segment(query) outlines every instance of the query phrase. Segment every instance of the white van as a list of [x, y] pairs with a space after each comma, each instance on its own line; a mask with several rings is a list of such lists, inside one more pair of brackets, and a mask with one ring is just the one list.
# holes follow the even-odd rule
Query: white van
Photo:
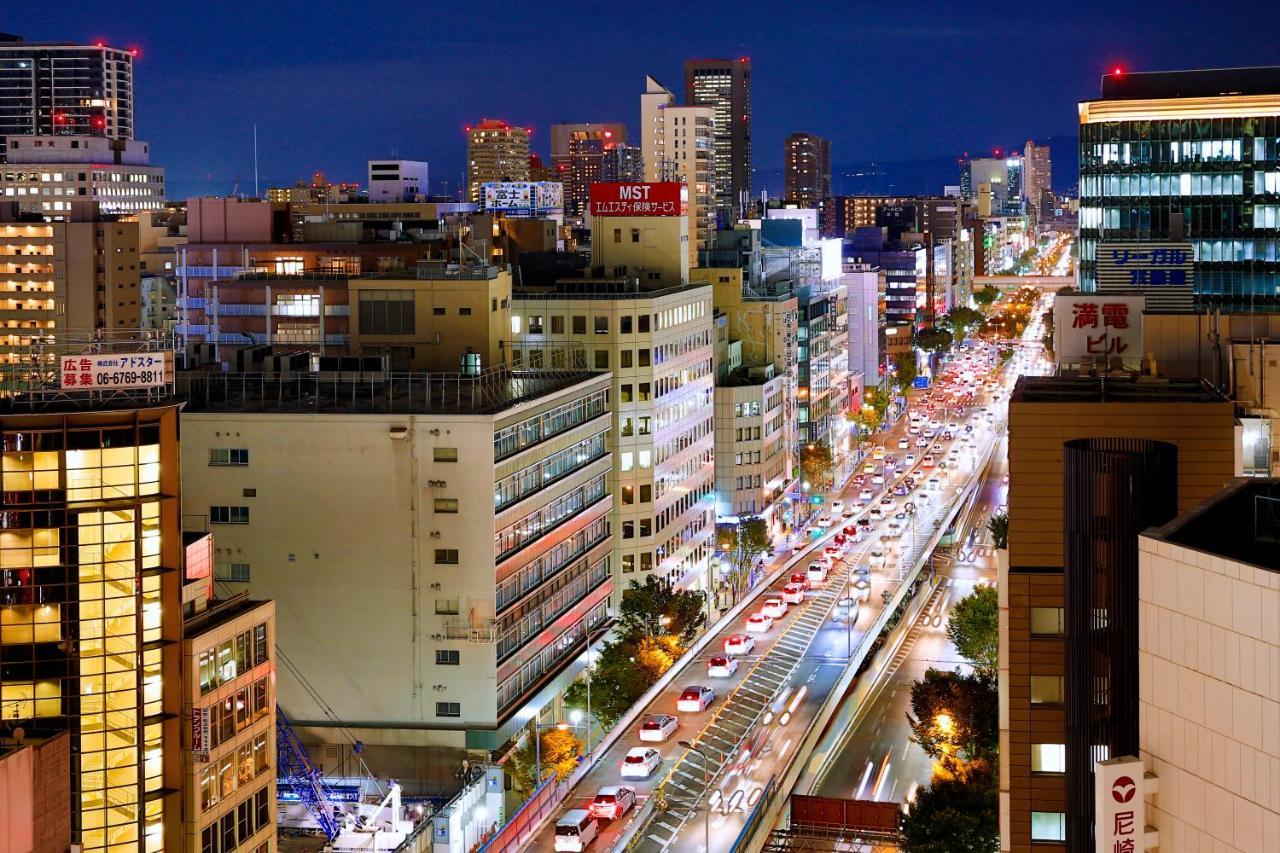
[[599, 828], [597, 820], [586, 809], [573, 809], [566, 813], [556, 824], [555, 839], [555, 851], [573, 851], [579, 853], [586, 850], [588, 845], [597, 837]]

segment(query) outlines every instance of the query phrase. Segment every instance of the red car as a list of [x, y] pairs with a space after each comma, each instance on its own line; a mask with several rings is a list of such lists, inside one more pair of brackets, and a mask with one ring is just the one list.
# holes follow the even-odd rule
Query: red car
[[844, 527], [843, 532], [843, 536], [856, 538], [858, 534], [858, 529], [856, 524], [851, 524]]
[[795, 572], [790, 577], [790, 583], [802, 585], [805, 590], [809, 590], [811, 586], [806, 573], [804, 572]]

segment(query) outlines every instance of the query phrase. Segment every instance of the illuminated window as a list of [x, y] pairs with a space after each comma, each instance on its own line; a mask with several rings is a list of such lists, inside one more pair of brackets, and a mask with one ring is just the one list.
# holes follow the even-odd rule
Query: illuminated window
[[1065, 617], [1064, 608], [1056, 607], [1032, 607], [1030, 615], [1030, 626], [1032, 635], [1057, 636], [1064, 634]]
[[1040, 773], [1065, 773], [1065, 744], [1032, 744], [1032, 771]]
[[1030, 698], [1031, 704], [1059, 704], [1063, 703], [1064, 685], [1064, 676], [1041, 676], [1031, 675], [1030, 680]]
[[1032, 811], [1031, 816], [1031, 841], [1066, 841], [1065, 824], [1065, 813], [1059, 812], [1040, 812]]

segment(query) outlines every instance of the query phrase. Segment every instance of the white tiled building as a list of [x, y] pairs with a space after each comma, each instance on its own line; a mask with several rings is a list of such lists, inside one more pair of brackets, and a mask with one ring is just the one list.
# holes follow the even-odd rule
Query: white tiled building
[[1271, 537], [1280, 511], [1280, 480], [1244, 480], [1171, 523], [1140, 537], [1139, 613], [1140, 721], [1141, 758], [1159, 783], [1147, 806], [1148, 824], [1159, 832], [1160, 853], [1280, 851], [1280, 544], [1254, 527], [1255, 519], [1272, 520]]

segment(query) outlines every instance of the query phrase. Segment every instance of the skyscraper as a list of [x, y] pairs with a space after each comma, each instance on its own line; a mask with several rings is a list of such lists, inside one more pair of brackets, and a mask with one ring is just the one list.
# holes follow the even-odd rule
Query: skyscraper
[[137, 51], [108, 47], [103, 44], [43, 43], [26, 42], [19, 36], [0, 34], [0, 162], [5, 162], [8, 137], [16, 135], [87, 135], [129, 140], [133, 138], [133, 61]]
[[1016, 216], [1022, 214], [1023, 159], [1016, 155], [1005, 157], [963, 158], [960, 164], [960, 181], [962, 198], [976, 200], [984, 193], [984, 187], [990, 188], [991, 216]]
[[469, 200], [478, 203], [480, 199], [480, 185], [485, 182], [496, 181], [529, 181], [530, 165], [529, 143], [531, 132], [526, 128], [513, 126], [502, 120], [485, 119], [480, 125], [467, 128], [468, 138], [468, 160], [467, 179]]
[[1051, 161], [1050, 147], [1028, 140], [1025, 145], [1023, 160], [1024, 165], [1023, 184], [1023, 192], [1027, 212], [1033, 224], [1041, 224], [1046, 205], [1051, 209], [1053, 200]]
[[831, 194], [831, 161], [829, 140], [806, 132], [790, 134], [786, 141], [784, 154], [785, 170], [785, 200], [805, 208], [821, 209]]
[[580, 217], [586, 213], [590, 184], [604, 180], [606, 152], [610, 151], [617, 145], [626, 141], [626, 127], [618, 123], [603, 124], [552, 125], [552, 152], [551, 161], [554, 179], [564, 184], [565, 212]]
[[674, 94], [651, 76], [646, 76], [645, 90], [641, 97], [642, 152], [645, 180], [650, 182], [679, 181], [688, 185], [688, 212], [691, 234], [689, 249], [691, 266], [697, 266], [700, 250], [704, 250], [716, 228], [717, 166], [719, 161], [715, 135], [715, 110], [707, 106], [676, 106]]
[[733, 217], [742, 211], [744, 196], [750, 193], [752, 169], [751, 108], [751, 65], [748, 57], [736, 59], [703, 59], [687, 60], [685, 64], [686, 106], [700, 105], [712, 107], [714, 111], [716, 164], [716, 208], [724, 217]]

